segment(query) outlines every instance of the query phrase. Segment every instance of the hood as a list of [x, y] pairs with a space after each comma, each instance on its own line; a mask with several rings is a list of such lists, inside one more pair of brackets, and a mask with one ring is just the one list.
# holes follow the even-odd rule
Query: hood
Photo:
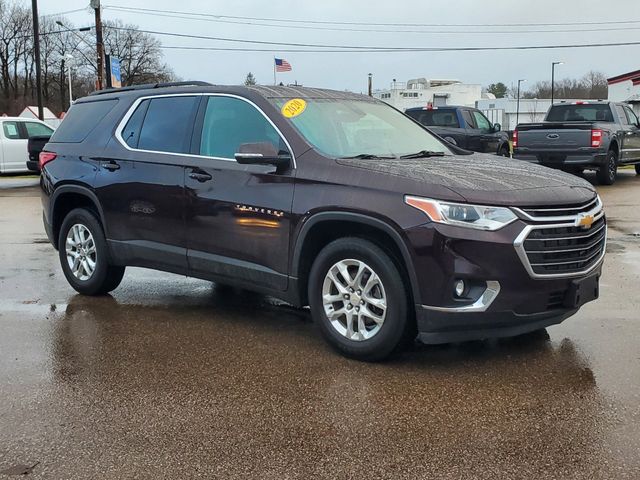
[[409, 194], [429, 196], [429, 185], [448, 188], [463, 197], [467, 202], [514, 206], [540, 206], [558, 204], [568, 205], [584, 203], [594, 198], [596, 194], [594, 187], [584, 179], [564, 172], [528, 162], [485, 154], [477, 154], [470, 155], [435, 157], [415, 159], [338, 159], [338, 164], [406, 178], [424, 185], [424, 190], [415, 192], [403, 192]]

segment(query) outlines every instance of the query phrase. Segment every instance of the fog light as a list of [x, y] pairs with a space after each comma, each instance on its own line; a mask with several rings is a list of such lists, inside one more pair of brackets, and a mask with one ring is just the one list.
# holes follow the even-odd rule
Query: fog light
[[465, 282], [462, 280], [457, 280], [454, 285], [454, 289], [456, 297], [462, 297], [465, 291], [466, 287]]

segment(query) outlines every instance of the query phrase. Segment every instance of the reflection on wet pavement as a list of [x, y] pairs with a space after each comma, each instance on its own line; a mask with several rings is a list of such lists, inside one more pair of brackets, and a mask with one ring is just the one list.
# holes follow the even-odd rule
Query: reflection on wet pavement
[[37, 197], [2, 218], [16, 227], [0, 234], [0, 366], [0, 470], [19, 464], [38, 464], [29, 478], [405, 478], [559, 478], [640, 478], [640, 362], [637, 284], [640, 276], [640, 255], [636, 244], [624, 242], [625, 250], [608, 254], [601, 299], [558, 327], [515, 339], [414, 348], [386, 363], [362, 364], [337, 355], [320, 339], [306, 309], [295, 309], [264, 296], [173, 275], [132, 268], [112, 297], [89, 298], [75, 295], [63, 280], [53, 248], [31, 241], [41, 237], [35, 222], [16, 222], [24, 210], [38, 212]]

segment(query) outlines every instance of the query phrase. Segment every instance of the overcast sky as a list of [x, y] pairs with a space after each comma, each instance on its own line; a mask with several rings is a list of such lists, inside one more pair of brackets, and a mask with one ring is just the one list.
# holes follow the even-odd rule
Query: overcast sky
[[[614, 0], [615, 8], [603, 8], [606, 4], [599, 0], [476, 0], [420, 1], [324, 0], [320, 1], [262, 0], [211, 1], [197, 0], [138, 0], [134, 2], [119, 0], [104, 1], [103, 19], [120, 19], [144, 29], [242, 39], [289, 42], [394, 47], [451, 47], [603, 43], [640, 41], [640, 9], [637, 0]], [[339, 53], [221, 52], [164, 50], [165, 60], [182, 79], [197, 79], [223, 84], [240, 84], [248, 71], [252, 71], [260, 83], [273, 83], [273, 55], [284, 58], [292, 64], [294, 71], [278, 75], [278, 81], [338, 89], [365, 91], [367, 72], [374, 74], [374, 88], [386, 88], [394, 78], [400, 81], [418, 77], [435, 78], [457, 78], [466, 83], [486, 84], [501, 81], [510, 86], [522, 77], [532, 84], [539, 80], [549, 80], [551, 61], [564, 61], [556, 70], [557, 77], [579, 77], [590, 70], [599, 70], [610, 76], [640, 69], [640, 46], [524, 51], [471, 52]], [[478, 27], [448, 28], [460, 33], [440, 34], [328, 31], [307, 29], [262, 27], [160, 17], [112, 10], [108, 5], [117, 5], [226, 15], [351, 22], [455, 24], [501, 24], [505, 26], [486, 29], [493, 33], [477, 33]], [[536, 27], [512, 27], [518, 23], [537, 23], [619, 21], [635, 20], [639, 23], [622, 25], [613, 31], [592, 31], [549, 33], [526, 33], [521, 30], [540, 30]], [[50, 14], [86, 7], [89, 0], [40, 0], [40, 14]], [[243, 45], [202, 40], [160, 37], [163, 45], [183, 45], [239, 47]], [[89, 10], [66, 15], [76, 26], [93, 25], [93, 17]], [[617, 25], [552, 27], [546, 29], [590, 29], [615, 28]], [[517, 33], [495, 33], [495, 30], [519, 31]]]

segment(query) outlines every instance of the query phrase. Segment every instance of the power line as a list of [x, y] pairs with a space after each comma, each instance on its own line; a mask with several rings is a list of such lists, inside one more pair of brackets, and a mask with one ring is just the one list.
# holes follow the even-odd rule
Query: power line
[[493, 51], [516, 50], [533, 50], [554, 49], [577, 48], [593, 48], [608, 47], [631, 46], [640, 46], [640, 41], [636, 42], [626, 42], [581, 44], [551, 45], [527, 46], [482, 47], [442, 47], [416, 48], [394, 49], [395, 48], [366, 50], [358, 49], [284, 49], [273, 49], [221, 47], [176, 46], [160, 46], [161, 49], [167, 49], [203, 51], [226, 51], [249, 52], [261, 52], [302, 53], [390, 53], [423, 52], [446, 52], [469, 51]]
[[79, 8], [81, 9], [77, 9], [60, 12], [43, 15], [40, 16], [42, 17], [46, 17], [61, 16], [75, 13], [85, 11], [87, 11], [87, 8]]
[[527, 30], [451, 30], [447, 31], [419, 30], [407, 30], [371, 29], [353, 28], [301, 25], [297, 24], [293, 25], [268, 23], [261, 23], [256, 21], [228, 20], [206, 16], [199, 14], [184, 14], [162, 13], [164, 11], [150, 11], [133, 7], [124, 7], [108, 6], [104, 8], [114, 11], [128, 13], [132, 13], [162, 17], [230, 24], [245, 25], [264, 27], [286, 28], [310, 30], [335, 31], [356, 32], [387, 33], [412, 33], [436, 35], [459, 34], [512, 34], [535, 33], [552, 33], [601, 32], [632, 30], [639, 30], [640, 26], [599, 28], [577, 29]]
[[[110, 26], [111, 29], [125, 31], [134, 31], [156, 35], [205, 40], [211, 40], [236, 43], [266, 45], [292, 47], [305, 47], [324, 50], [314, 50], [315, 51], [323, 51], [327, 49], [345, 50], [373, 52], [434, 51], [454, 51], [515, 50], [550, 49], [620, 46], [640, 45], [640, 42], [624, 42], [581, 44], [549, 45], [519, 46], [484, 47], [388, 47], [351, 45], [315, 44], [300, 43], [278, 42], [242, 39], [178, 33]], [[272, 48], [266, 51], [280, 50]]]
[[509, 26], [520, 27], [524, 26], [539, 27], [589, 25], [609, 25], [632, 24], [640, 24], [640, 20], [601, 21], [548, 23], [544, 22], [538, 23], [502, 23], [452, 24], [436, 23], [432, 24], [418, 23], [384, 23], [362, 22], [329, 21], [313, 20], [305, 20], [262, 17], [236, 16], [174, 10], [166, 10], [124, 6], [120, 5], [103, 5], [103, 8], [118, 8], [141, 12], [155, 12], [188, 15], [202, 17], [207, 17], [221, 19], [247, 20], [306, 24], [339, 25], [381, 26], [408, 27], [500, 27]]

